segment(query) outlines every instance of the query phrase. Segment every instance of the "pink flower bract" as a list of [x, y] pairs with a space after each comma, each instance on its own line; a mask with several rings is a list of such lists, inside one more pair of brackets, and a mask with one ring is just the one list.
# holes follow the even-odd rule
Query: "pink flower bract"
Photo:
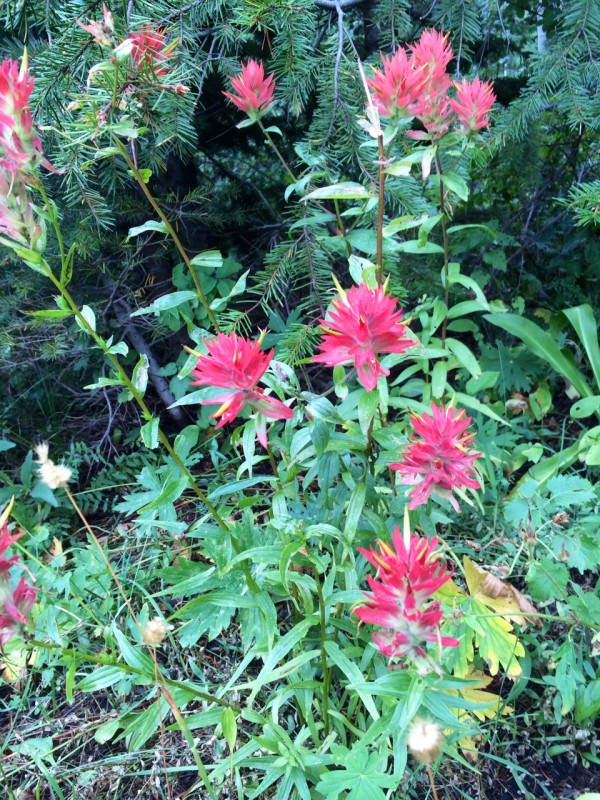
[[344, 364], [354, 364], [361, 384], [369, 391], [375, 388], [380, 375], [389, 375], [389, 370], [383, 368], [376, 357], [380, 353], [403, 353], [414, 344], [413, 340], [405, 338], [406, 326], [401, 323], [402, 311], [396, 308], [396, 300], [385, 294], [384, 288], [370, 289], [364, 284], [344, 292], [333, 301], [333, 309], [329, 313], [329, 318], [320, 322], [325, 335], [319, 347], [323, 352], [313, 357], [313, 362], [334, 366]]
[[482, 455], [477, 452], [468, 452], [473, 442], [473, 434], [467, 430], [471, 420], [463, 411], [451, 407], [445, 408], [432, 404], [432, 415], [414, 416], [412, 422], [414, 433], [401, 461], [390, 465], [391, 469], [398, 470], [402, 477], [400, 482], [416, 487], [408, 493], [411, 499], [408, 508], [413, 509], [426, 502], [431, 494], [448, 500], [456, 510], [461, 510], [451, 491], [458, 488], [480, 488], [473, 465], [474, 461]]
[[469, 132], [478, 130], [489, 125], [489, 112], [496, 99], [491, 83], [476, 78], [470, 83], [464, 80], [459, 84], [455, 83], [458, 98], [450, 100], [450, 105], [465, 130]]
[[427, 77], [423, 70], [415, 69], [415, 65], [408, 57], [406, 50], [399, 48], [394, 55], [388, 58], [381, 53], [383, 70], [375, 69], [373, 77], [367, 81], [373, 96], [373, 101], [381, 115], [391, 117], [412, 115], [411, 106], [418, 97]]
[[195, 379], [191, 385], [211, 386], [231, 390], [226, 394], [204, 400], [200, 404], [220, 404], [218, 409], [211, 418], [220, 418], [216, 428], [222, 427], [235, 419], [244, 407], [248, 406], [258, 414], [256, 429], [259, 440], [266, 449], [267, 445], [265, 418], [278, 419], [289, 419], [293, 417], [293, 411], [282, 402], [268, 395], [257, 385], [265, 373], [273, 357], [273, 349], [269, 352], [261, 352], [259, 341], [251, 341], [232, 333], [227, 335], [219, 333], [216, 338], [205, 342], [208, 351], [208, 355], [202, 355], [192, 373]]
[[259, 119], [264, 113], [273, 100], [275, 88], [274, 77], [273, 73], [266, 77], [263, 64], [250, 59], [246, 65], [241, 64], [241, 73], [237, 76], [230, 78], [233, 89], [237, 94], [223, 91], [224, 95], [242, 111], [255, 120]]
[[[43, 161], [41, 141], [33, 127], [29, 103], [35, 80], [28, 72], [28, 61], [25, 53], [20, 69], [17, 62], [13, 60], [4, 60], [0, 66], [0, 167], [13, 175], [20, 173], [24, 178], [24, 171], [36, 166]], [[43, 162], [46, 167], [50, 166], [47, 162]]]
[[143, 69], [149, 70], [157, 77], [164, 77], [169, 71], [168, 67], [164, 66], [159, 66], [160, 62], [164, 62], [170, 55], [165, 48], [166, 37], [165, 34], [155, 29], [150, 25], [143, 25], [139, 31], [130, 34], [129, 39], [132, 45], [131, 54], [132, 61], [138, 70]]
[[358, 549], [377, 569], [377, 576], [367, 578], [372, 594], [365, 593], [366, 603], [353, 611], [362, 622], [373, 624], [382, 628], [373, 634], [373, 641], [387, 658], [425, 655], [424, 645], [429, 642], [451, 647], [459, 645], [455, 638], [441, 636], [439, 628], [443, 613], [438, 602], [427, 603], [435, 592], [451, 578], [452, 574], [440, 560], [436, 553], [437, 539], [423, 539], [411, 534], [407, 548], [397, 526], [393, 533], [391, 545], [378, 541], [378, 549]]

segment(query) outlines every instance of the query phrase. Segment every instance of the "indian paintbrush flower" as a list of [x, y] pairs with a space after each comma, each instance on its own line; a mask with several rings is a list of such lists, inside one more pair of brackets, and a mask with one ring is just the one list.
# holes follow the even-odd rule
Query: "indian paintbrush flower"
[[409, 492], [410, 501], [408, 508], [413, 509], [426, 502], [431, 495], [447, 499], [457, 512], [461, 510], [452, 492], [456, 489], [467, 488], [479, 489], [480, 485], [476, 478], [473, 463], [482, 453], [469, 451], [473, 443], [473, 433], [467, 430], [471, 420], [463, 411], [451, 407], [445, 408], [432, 403], [432, 414], [412, 417], [413, 435], [401, 461], [390, 465], [391, 469], [398, 470], [403, 484], [416, 487]]
[[438, 601], [429, 602], [433, 594], [450, 579], [452, 572], [440, 561], [436, 551], [437, 539], [421, 539], [417, 536], [410, 535], [406, 544], [400, 531], [396, 526], [391, 545], [379, 540], [377, 549], [358, 549], [377, 570], [376, 579], [368, 575], [367, 580], [372, 593], [365, 593], [366, 603], [353, 611], [361, 621], [379, 626], [380, 630], [374, 632], [372, 638], [382, 654], [388, 658], [413, 657], [425, 657], [427, 643], [437, 643], [440, 648], [458, 646], [458, 641], [451, 637], [441, 636], [440, 624], [444, 616]]
[[406, 326], [401, 323], [402, 311], [396, 308], [396, 300], [385, 293], [385, 287], [372, 289], [363, 284], [344, 292], [339, 286], [339, 295], [334, 301], [328, 319], [321, 320], [321, 329], [325, 334], [319, 346], [321, 353], [313, 357], [312, 361], [330, 366], [353, 364], [356, 368], [359, 382], [369, 391], [375, 388], [380, 375], [389, 376], [389, 370], [384, 369], [376, 357], [381, 353], [403, 353], [414, 344], [413, 340], [405, 337]]
[[245, 66], [242, 62], [240, 74], [230, 78], [234, 93], [222, 91], [225, 96], [254, 121], [256, 121], [262, 117], [273, 100], [275, 88], [274, 77], [273, 73], [265, 77], [265, 73], [263, 64], [250, 59]]
[[191, 385], [210, 386], [231, 390], [226, 394], [201, 401], [201, 404], [216, 404], [220, 406], [211, 418], [220, 418], [216, 427], [220, 428], [237, 417], [244, 407], [248, 407], [257, 414], [256, 423], [257, 436], [262, 446], [267, 447], [266, 418], [275, 419], [289, 419], [293, 417], [293, 411], [282, 402], [266, 394], [264, 390], [258, 386], [272, 360], [274, 351], [266, 352], [261, 351], [261, 342], [249, 340], [232, 333], [227, 335], [219, 333], [216, 338], [204, 342], [209, 354], [201, 356], [192, 372], [194, 379]]
[[35, 601], [36, 595], [36, 589], [29, 585], [23, 576], [15, 588], [11, 588], [10, 573], [11, 568], [20, 566], [18, 554], [8, 558], [4, 557], [7, 549], [23, 535], [23, 530], [15, 535], [11, 535], [6, 524], [0, 530], [0, 648], [4, 647], [8, 641], [19, 634], [21, 626], [28, 623], [27, 617]]
[[42, 163], [48, 168], [52, 168], [43, 158], [41, 141], [33, 126], [29, 103], [34, 84], [34, 78], [29, 74], [27, 53], [25, 51], [20, 68], [17, 61], [5, 59], [0, 66], [0, 168], [13, 176], [17, 174], [25, 181], [30, 182], [27, 173]]
[[113, 16], [104, 3], [102, 4], [103, 13], [103, 21], [88, 20], [88, 24], [84, 24], [78, 18], [76, 21], [79, 26], [86, 31], [91, 34], [96, 43], [106, 48], [112, 48], [115, 29]]
[[137, 70], [146, 70], [156, 77], [163, 77], [168, 74], [169, 68], [163, 64], [171, 55], [170, 46], [165, 48], [166, 35], [150, 25], [143, 25], [138, 32], [131, 33], [127, 41], [130, 45], [131, 58]]
[[369, 88], [372, 92], [373, 102], [381, 115], [392, 118], [412, 116], [412, 107], [422, 89], [427, 77], [423, 71], [417, 69], [404, 48], [399, 48], [393, 56], [386, 58], [382, 53], [381, 57], [383, 66], [383, 70], [375, 69], [373, 77], [367, 81]]
[[470, 83], [464, 80], [460, 83], [455, 83], [457, 98], [449, 101], [452, 109], [458, 118], [466, 133], [473, 132], [489, 125], [489, 112], [496, 99], [491, 83], [476, 78]]

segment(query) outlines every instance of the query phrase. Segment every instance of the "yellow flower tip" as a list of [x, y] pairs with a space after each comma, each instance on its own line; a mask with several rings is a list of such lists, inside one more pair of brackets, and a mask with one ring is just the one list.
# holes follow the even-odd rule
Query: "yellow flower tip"
[[262, 345], [267, 334], [267, 329], [260, 329], [260, 334], [258, 339], [258, 343], [259, 347], [262, 347]]
[[222, 415], [230, 406], [232, 402], [232, 398], [230, 398], [225, 401], [217, 410], [212, 416], [212, 418], [216, 418]]
[[407, 737], [406, 741], [408, 749], [415, 759], [422, 763], [431, 764], [439, 755], [443, 738], [442, 732], [440, 726], [436, 723], [416, 718], [410, 728]]
[[335, 274], [332, 273], [332, 279], [341, 298], [343, 302], [346, 302], [346, 293], [339, 282]]
[[200, 353], [184, 345], [183, 348], [188, 354], [192, 355], [197, 358], [200, 358], [203, 354]]
[[24, 49], [19, 75], [19, 80], [23, 80], [26, 76], [28, 71], [28, 52], [26, 46]]
[[167, 625], [164, 619], [158, 616], [148, 621], [142, 632], [143, 641], [150, 646], [156, 646], [162, 643], [166, 636], [168, 631], [172, 626]]

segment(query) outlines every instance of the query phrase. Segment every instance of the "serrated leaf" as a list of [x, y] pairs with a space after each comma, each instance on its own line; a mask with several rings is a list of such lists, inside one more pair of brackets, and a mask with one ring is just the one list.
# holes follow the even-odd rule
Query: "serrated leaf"
[[525, 655], [524, 647], [513, 632], [513, 625], [502, 616], [491, 616], [486, 605], [471, 597], [470, 604], [470, 611], [465, 616], [466, 623], [475, 633], [475, 643], [480, 655], [487, 663], [491, 675], [496, 675], [501, 664], [508, 678], [515, 680], [521, 676], [522, 669], [517, 659]]

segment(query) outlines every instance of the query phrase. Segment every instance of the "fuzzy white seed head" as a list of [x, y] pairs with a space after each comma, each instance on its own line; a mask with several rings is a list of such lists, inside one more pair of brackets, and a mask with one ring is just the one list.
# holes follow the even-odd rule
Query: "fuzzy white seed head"
[[438, 724], [424, 720], [416, 719], [413, 723], [407, 735], [407, 746], [414, 758], [423, 763], [429, 764], [433, 762], [439, 754], [443, 737], [442, 732]]
[[153, 646], [160, 645], [165, 638], [170, 627], [161, 617], [156, 617], [148, 621], [142, 633], [143, 641], [147, 644]]
[[49, 446], [46, 442], [41, 442], [35, 446], [34, 451], [37, 457], [37, 462], [41, 464], [45, 464], [48, 460], [49, 450]]
[[67, 485], [72, 475], [72, 471], [66, 465], [62, 464], [57, 465], [49, 459], [40, 463], [39, 476], [42, 482], [51, 489], [65, 488]]

